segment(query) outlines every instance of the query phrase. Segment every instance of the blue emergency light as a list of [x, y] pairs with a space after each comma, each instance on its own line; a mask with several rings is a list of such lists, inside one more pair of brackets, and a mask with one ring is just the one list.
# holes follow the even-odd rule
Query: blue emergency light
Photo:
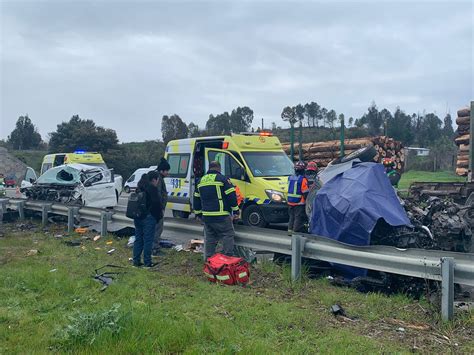
[[73, 154], [84, 154], [87, 152], [83, 150], [77, 150], [73, 152], [75, 153]]

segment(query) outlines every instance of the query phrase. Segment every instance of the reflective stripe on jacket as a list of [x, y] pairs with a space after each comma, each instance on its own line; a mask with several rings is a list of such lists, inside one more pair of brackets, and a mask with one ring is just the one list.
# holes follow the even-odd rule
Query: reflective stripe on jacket
[[209, 170], [207, 174], [202, 177], [198, 182], [194, 195], [194, 213], [197, 215], [202, 215], [205, 221], [212, 222], [218, 222], [233, 212], [239, 211], [237, 200], [235, 187], [233, 185], [224, 175], [216, 171]]
[[308, 184], [308, 180], [302, 175], [293, 175], [288, 177], [288, 198], [287, 196], [288, 205], [292, 206], [293, 205], [301, 205], [305, 204], [305, 199], [304, 194], [309, 192]]

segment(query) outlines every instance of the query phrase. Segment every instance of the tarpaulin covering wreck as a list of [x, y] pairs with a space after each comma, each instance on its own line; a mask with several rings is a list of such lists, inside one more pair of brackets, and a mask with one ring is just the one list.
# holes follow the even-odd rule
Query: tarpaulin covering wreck
[[[382, 219], [392, 227], [410, 225], [410, 221], [386, 175], [382, 165], [375, 163], [359, 163], [328, 181], [317, 194], [313, 204], [310, 233], [327, 237], [344, 243], [361, 246], [371, 245], [371, 234], [379, 220]], [[365, 270], [339, 265], [335, 267], [344, 272], [346, 277], [365, 276]]]

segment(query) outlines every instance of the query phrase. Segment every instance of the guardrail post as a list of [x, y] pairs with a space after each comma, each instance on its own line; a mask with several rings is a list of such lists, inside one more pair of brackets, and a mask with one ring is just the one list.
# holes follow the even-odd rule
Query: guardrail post
[[304, 238], [299, 235], [292, 235], [291, 252], [291, 275], [292, 281], [298, 281], [301, 277], [301, 259], [302, 251], [304, 247]]
[[7, 209], [7, 204], [9, 200], [7, 199], [0, 199], [0, 225], [3, 221], [3, 214], [6, 213]]
[[52, 204], [44, 204], [41, 206], [42, 214], [42, 225], [43, 227], [47, 225], [48, 219], [48, 212], [51, 210]]
[[453, 319], [454, 311], [454, 258], [450, 257], [442, 257], [441, 260], [442, 289], [441, 309], [442, 317], [443, 321], [448, 321]]
[[77, 207], [68, 207], [68, 233], [72, 233], [74, 230], [74, 220], [79, 210], [79, 208]]
[[102, 212], [101, 213], [101, 236], [103, 237], [107, 235], [107, 230], [108, 232], [107, 226], [108, 222], [111, 218], [111, 213], [109, 212], [104, 211]]
[[17, 210], [19, 214], [19, 220], [25, 220], [25, 201], [18, 201], [20, 202], [15, 202], [17, 205]]

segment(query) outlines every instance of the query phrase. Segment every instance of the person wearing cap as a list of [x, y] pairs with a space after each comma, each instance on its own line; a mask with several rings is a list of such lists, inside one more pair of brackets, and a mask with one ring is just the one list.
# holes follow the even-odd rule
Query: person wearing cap
[[305, 207], [306, 196], [308, 195], [309, 191], [308, 180], [305, 175], [306, 164], [302, 161], [297, 161], [294, 166], [295, 174], [288, 177], [288, 190], [287, 201], [289, 208], [289, 213], [288, 236], [295, 232], [297, 233], [306, 232], [307, 217]]
[[[163, 216], [165, 211], [168, 197], [165, 180], [164, 179], [169, 175], [170, 165], [165, 158], [161, 158], [160, 162], [156, 170], [157, 170], [159, 174], [159, 178], [157, 187], [158, 193], [160, 197], [162, 202]], [[160, 255], [160, 241], [163, 230], [164, 218], [162, 218], [156, 222], [155, 233], [153, 244], [153, 255], [156, 256]]]
[[214, 255], [219, 241], [222, 240], [223, 248], [223, 254], [229, 256], [233, 255], [235, 233], [232, 220], [239, 218], [239, 210], [235, 188], [228, 178], [221, 174], [221, 166], [219, 162], [212, 160], [209, 164], [209, 170], [198, 182], [194, 195], [193, 206], [197, 218], [202, 219], [204, 224], [205, 238], [205, 255], [206, 259]]

